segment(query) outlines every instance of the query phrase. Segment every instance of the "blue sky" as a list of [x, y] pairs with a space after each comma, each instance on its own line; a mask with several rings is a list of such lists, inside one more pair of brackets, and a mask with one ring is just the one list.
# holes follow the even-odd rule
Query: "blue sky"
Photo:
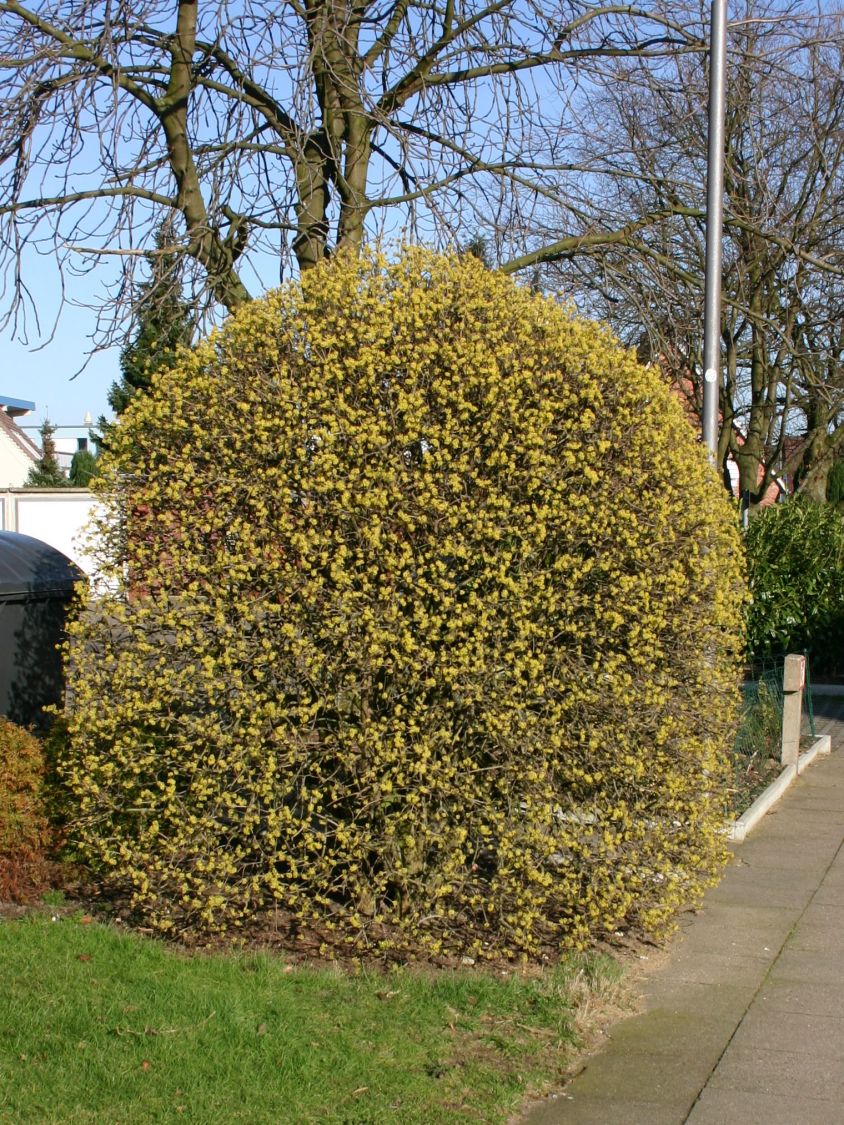
[[[140, 202], [134, 209], [131, 230], [125, 225], [117, 232], [111, 227], [110, 206], [90, 207], [86, 203], [57, 220], [21, 219], [21, 236], [25, 242], [23, 277], [39, 315], [40, 331], [30, 319], [26, 340], [10, 326], [0, 329], [0, 393], [36, 402], [36, 424], [46, 415], [59, 426], [80, 422], [87, 412], [94, 418], [107, 411], [107, 389], [119, 375], [119, 346], [93, 356], [85, 367], [97, 325], [95, 313], [88, 305], [99, 304], [116, 258], [102, 259], [89, 275], [71, 278], [71, 269], [87, 269], [86, 247], [101, 246], [108, 255], [136, 251], [150, 242], [141, 236], [148, 216]], [[101, 162], [104, 152], [110, 164], [121, 144], [138, 141], [141, 154], [127, 155], [126, 168], [133, 168], [135, 159], [155, 170], [158, 164], [129, 129], [145, 127], [143, 113], [133, 108], [115, 114], [80, 110], [79, 126], [82, 131], [67, 149], [61, 144], [62, 127], [53, 135], [50, 114], [43, 114], [27, 191], [30, 198], [55, 195], [70, 188], [81, 193], [101, 181]], [[293, 24], [280, 17], [273, 22], [273, 93], [282, 101], [298, 98], [295, 54], [288, 60], [288, 37]], [[283, 258], [275, 248], [266, 267], [257, 241], [243, 260], [243, 281], [255, 296], [277, 282]], [[481, 87], [470, 98], [479, 136], [496, 157], [500, 128]], [[287, 192], [288, 178], [283, 160], [256, 189], [258, 212], [275, 217], [280, 191]], [[51, 341], [60, 291], [56, 259], [48, 250], [55, 229], [58, 252], [64, 259], [75, 305], [65, 305]], [[372, 182], [389, 197], [405, 189], [389, 163], [372, 169]], [[231, 18], [230, 32], [235, 35], [240, 0], [230, 5], [209, 5], [206, 18], [217, 21], [221, 9]], [[406, 212], [387, 211], [377, 217], [394, 237], [406, 220]], [[192, 126], [200, 131], [217, 128], [200, 103]], [[149, 182], [162, 190], [173, 190], [165, 171], [151, 171]], [[245, 164], [232, 181], [232, 200], [237, 206], [241, 175], [248, 179], [250, 166]], [[172, 20], [171, 5], [148, 7], [169, 24]], [[423, 239], [431, 220], [424, 215], [412, 233]], [[417, 154], [413, 157], [419, 175], [427, 171], [427, 159]], [[0, 312], [8, 307], [9, 293], [0, 294]], [[259, 77], [264, 77], [260, 55], [253, 59]], [[271, 0], [263, 0], [258, 10], [274, 11]], [[404, 64], [399, 58], [390, 74], [399, 74]], [[396, 149], [393, 162], [403, 163], [402, 152]], [[475, 212], [468, 208], [469, 221], [476, 222]], [[466, 239], [476, 232], [467, 224]], [[103, 92], [103, 108], [109, 100]]]
[[[40, 336], [31, 314], [26, 323], [27, 340], [20, 339], [22, 332], [15, 333], [10, 325], [0, 329], [0, 394], [35, 402], [36, 412], [20, 420], [24, 426], [38, 425], [47, 417], [62, 430], [58, 436], [85, 436], [89, 430], [80, 424], [88, 412], [95, 421], [101, 415], [112, 416], [106, 397], [111, 384], [119, 378], [120, 346], [91, 354], [92, 338], [96, 329], [96, 315], [93, 308], [101, 299], [108, 283], [118, 272], [102, 259], [90, 275], [72, 278], [73, 288], [56, 324], [60, 287], [58, 271], [49, 254], [42, 252], [27, 257], [25, 279], [38, 310]], [[250, 292], [256, 296], [279, 283], [277, 258], [258, 251], [244, 263], [243, 278]], [[402, 232], [397, 224], [389, 233], [390, 241], [398, 241]]]
[[[96, 328], [95, 312], [85, 305], [95, 304], [110, 271], [102, 260], [92, 274], [74, 280], [72, 297], [78, 304], [65, 306], [51, 341], [44, 342], [52, 331], [59, 291], [54, 259], [45, 253], [43, 244], [40, 253], [26, 262], [25, 280], [39, 311], [41, 334], [37, 333], [34, 324], [29, 322], [29, 343], [16, 337], [10, 326], [0, 330], [0, 393], [36, 402], [36, 416], [26, 420], [38, 424], [47, 414], [52, 422], [62, 427], [80, 424], [87, 412], [95, 419], [101, 414], [108, 414], [107, 395], [110, 385], [119, 375], [119, 347], [93, 355], [85, 364]], [[260, 293], [266, 284], [277, 284], [277, 265], [272, 266], [261, 284], [247, 271], [244, 280], [252, 293]], [[251, 263], [260, 269], [259, 255], [250, 254]], [[819, 0], [823, 10], [827, 8], [829, 0]], [[467, 227], [467, 238], [475, 232]]]
[[[80, 371], [85, 362], [95, 324], [92, 309], [65, 305], [51, 342], [43, 343], [52, 330], [58, 294], [56, 275], [48, 259], [41, 258], [32, 263], [26, 279], [33, 297], [38, 305], [42, 338], [36, 335], [34, 323], [28, 324], [31, 331], [28, 343], [16, 340], [10, 326], [0, 333], [0, 394], [36, 402], [36, 413], [21, 419], [21, 424], [39, 424], [47, 415], [55, 425], [76, 427], [61, 431], [62, 436], [83, 436], [87, 431], [81, 424], [87, 412], [96, 420], [100, 414], [110, 415], [106, 395], [111, 384], [119, 375], [119, 348], [93, 355], [86, 369]], [[79, 298], [88, 297], [80, 279]]]
[[[86, 370], [71, 378], [84, 361], [84, 336], [89, 329], [82, 314], [76, 310], [64, 317], [53, 343], [37, 352], [6, 337], [0, 338], [0, 393], [36, 402], [36, 413], [20, 421], [39, 423], [48, 415], [51, 421], [60, 426], [74, 425], [83, 436], [85, 429], [78, 426], [88, 411], [95, 420], [101, 414], [110, 415], [106, 397], [108, 389], [118, 373], [118, 353], [116, 349], [95, 356]], [[67, 430], [66, 434], [74, 436], [76, 431]]]

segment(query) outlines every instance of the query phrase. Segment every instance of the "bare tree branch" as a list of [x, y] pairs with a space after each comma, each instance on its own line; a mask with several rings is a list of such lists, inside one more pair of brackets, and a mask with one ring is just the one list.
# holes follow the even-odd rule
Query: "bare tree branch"
[[[746, 0], [745, 17], [733, 25], [728, 90], [722, 335], [724, 367], [720, 456], [732, 455], [739, 467], [741, 488], [758, 501], [776, 475], [794, 474], [802, 488], [821, 498], [833, 454], [844, 445], [844, 171], [844, 85], [840, 13], [771, 19], [759, 0]], [[537, 249], [515, 261], [517, 266], [550, 261], [549, 273], [593, 313], [609, 319], [626, 340], [663, 364], [693, 405], [699, 405], [702, 364], [706, 71], [688, 54], [656, 72], [632, 58], [615, 64], [594, 99], [604, 127], [583, 143], [614, 154], [605, 174], [593, 172], [581, 181], [581, 208], [567, 208], [560, 218], [577, 226], [554, 246], [541, 229], [534, 233]]]
[[162, 220], [175, 225], [185, 258], [185, 280], [198, 307], [232, 309], [249, 299], [243, 271], [254, 271], [259, 288], [266, 269], [305, 268], [384, 229], [400, 228], [443, 245], [461, 240], [469, 227], [492, 219], [499, 251], [517, 258], [529, 250], [540, 207], [577, 208], [566, 178], [586, 162], [572, 160], [571, 150], [589, 106], [591, 86], [619, 56], [655, 63], [681, 51], [699, 53], [703, 41], [669, 6], [524, 0], [286, 0], [91, 0], [0, 0], [0, 270], [5, 270], [6, 320], [22, 331], [33, 308], [24, 281], [30, 253], [53, 254], [57, 270], [71, 278], [85, 246], [92, 258], [124, 263], [110, 312], [103, 308], [104, 339], [120, 331], [122, 303], [137, 293], [136, 252], [150, 249]]

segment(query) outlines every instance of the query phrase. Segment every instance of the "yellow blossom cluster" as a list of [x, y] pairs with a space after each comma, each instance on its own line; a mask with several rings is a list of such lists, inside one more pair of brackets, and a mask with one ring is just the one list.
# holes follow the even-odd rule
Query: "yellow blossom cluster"
[[528, 956], [551, 945], [569, 948], [633, 923], [658, 933], [719, 869], [724, 754], [735, 714], [743, 596], [739, 544], [731, 508], [686, 420], [656, 371], [643, 369], [603, 328], [467, 258], [409, 249], [392, 261], [377, 253], [335, 260], [244, 308], [133, 402], [114, 436], [98, 489], [108, 512], [100, 533], [110, 552], [112, 589], [80, 611], [70, 636], [67, 776], [80, 804], [80, 847], [161, 931], [219, 931], [241, 926], [258, 911], [278, 906], [359, 946]]

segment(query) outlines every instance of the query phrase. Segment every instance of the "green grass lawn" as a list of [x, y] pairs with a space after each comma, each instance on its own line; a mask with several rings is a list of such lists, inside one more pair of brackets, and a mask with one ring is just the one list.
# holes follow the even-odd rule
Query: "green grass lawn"
[[49, 911], [21, 920], [0, 922], [0, 1122], [102, 1122], [110, 1125], [161, 1122], [343, 1122], [348, 1123], [502, 1121], [524, 1095], [558, 1083], [572, 1055], [578, 1011], [617, 992], [621, 969], [611, 959], [593, 954], [532, 975], [488, 969], [360, 971], [290, 965], [270, 954], [188, 955], [158, 942], [74, 915], [52, 920]]

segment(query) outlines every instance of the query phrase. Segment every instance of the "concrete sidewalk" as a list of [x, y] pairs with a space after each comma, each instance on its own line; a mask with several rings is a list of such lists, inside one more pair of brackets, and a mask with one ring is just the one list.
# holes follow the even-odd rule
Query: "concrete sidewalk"
[[524, 1119], [524, 1125], [719, 1125], [844, 1125], [844, 697], [815, 697], [817, 733], [832, 735], [832, 755], [813, 764], [743, 843], [734, 846], [734, 859], [718, 887], [707, 893], [702, 910], [684, 921], [663, 965], [644, 981], [645, 1012], [620, 1022], [612, 1031], [608, 1042], [561, 1094], [541, 1104]]

